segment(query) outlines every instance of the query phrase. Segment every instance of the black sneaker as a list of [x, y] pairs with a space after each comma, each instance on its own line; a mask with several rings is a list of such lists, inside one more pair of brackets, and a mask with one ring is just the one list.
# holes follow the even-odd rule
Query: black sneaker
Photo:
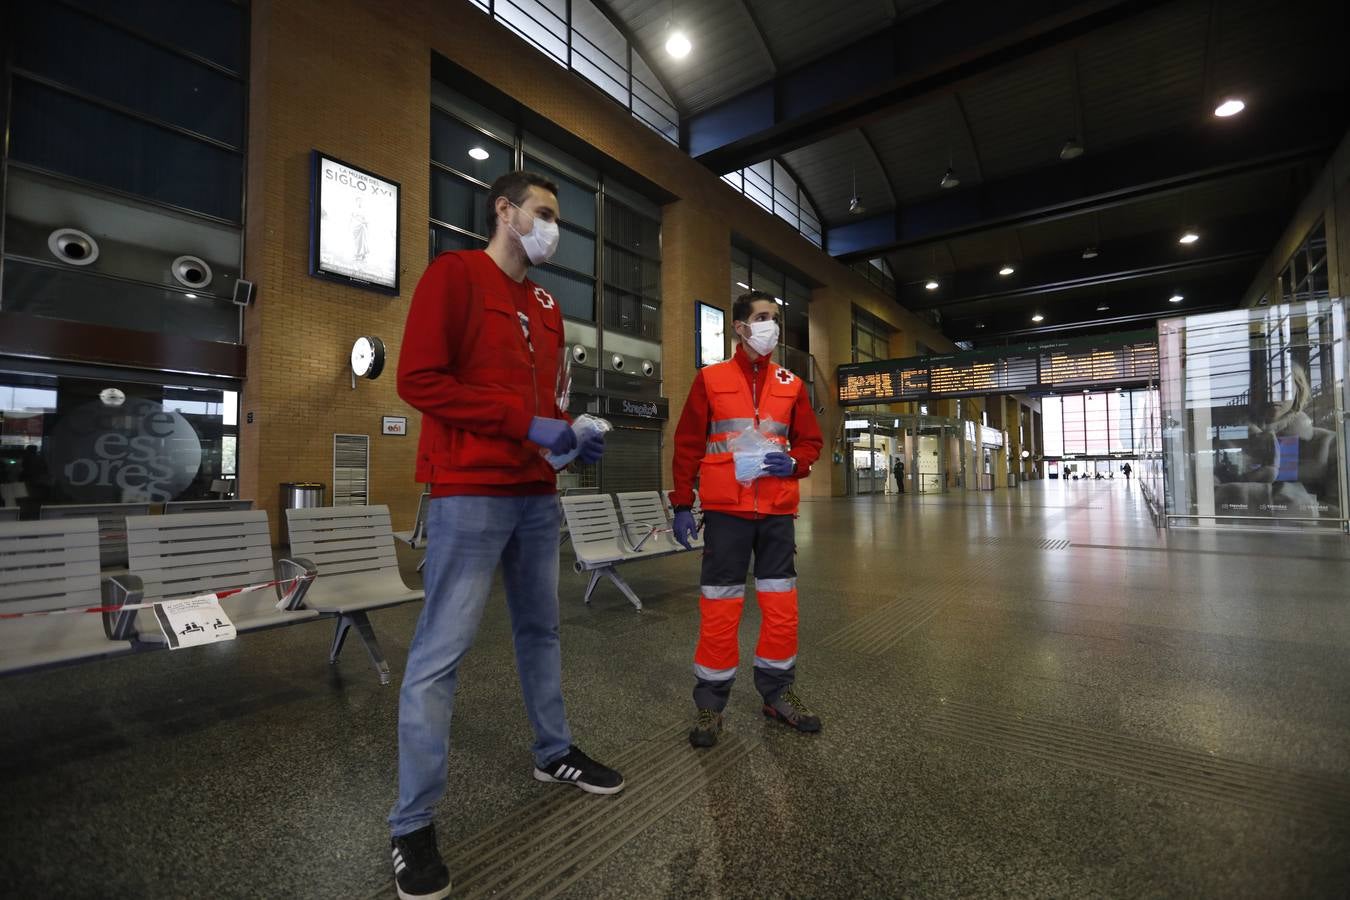
[[821, 731], [821, 720], [800, 699], [791, 688], [782, 692], [772, 704], [765, 704], [763, 708], [764, 715], [773, 720], [779, 721], [802, 732], [812, 733]]
[[391, 840], [391, 851], [398, 897], [402, 900], [439, 900], [448, 896], [451, 890], [450, 876], [437, 847], [434, 825], [430, 824], [406, 835], [395, 837]]
[[722, 714], [714, 710], [699, 708], [696, 723], [689, 733], [689, 740], [692, 746], [703, 748], [712, 747], [717, 743], [723, 724]]
[[586, 792], [605, 795], [618, 793], [624, 786], [624, 780], [620, 773], [591, 759], [573, 745], [565, 755], [543, 767], [536, 766], [533, 773], [536, 780], [547, 783], [566, 783], [573, 784]]

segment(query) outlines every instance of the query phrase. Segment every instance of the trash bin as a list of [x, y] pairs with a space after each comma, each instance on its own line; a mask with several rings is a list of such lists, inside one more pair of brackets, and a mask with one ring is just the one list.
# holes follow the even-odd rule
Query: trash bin
[[285, 511], [289, 509], [321, 507], [325, 505], [326, 484], [313, 482], [280, 483], [280, 499], [281, 523], [284, 531], [286, 520]]

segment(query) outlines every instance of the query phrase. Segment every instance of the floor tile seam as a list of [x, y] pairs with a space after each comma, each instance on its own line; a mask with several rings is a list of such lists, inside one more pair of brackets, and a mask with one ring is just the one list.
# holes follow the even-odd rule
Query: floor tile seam
[[924, 726], [924, 730], [953, 739], [967, 741], [1007, 752], [1033, 756], [1044, 760], [1126, 780], [1177, 793], [1182, 793], [1208, 800], [1232, 803], [1254, 810], [1328, 822], [1349, 828], [1344, 805], [1324, 806], [1281, 795], [1272, 796], [1195, 779], [1178, 779], [1143, 765], [1133, 765], [1128, 761], [1117, 758], [1105, 759], [1063, 753], [1040, 742], [1003, 741], [975, 732]]
[[842, 636], [836, 635], [823, 639], [820, 645], [834, 649], [851, 649], [870, 643], [881, 633], [904, 627], [907, 623], [930, 615], [948, 601], [942, 600], [934, 600], [908, 606], [901, 613], [870, 621], [867, 627]]
[[1040, 733], [1052, 737], [1071, 735], [1076, 740], [1107, 746], [1114, 744], [1126, 744], [1135, 753], [1159, 755], [1163, 758], [1188, 758], [1196, 765], [1239, 769], [1254, 777], [1273, 777], [1322, 791], [1345, 793], [1350, 801], [1350, 781], [1328, 776], [1227, 757], [1218, 757], [1196, 748], [1150, 740], [1121, 732], [1108, 732], [1058, 720], [1050, 720], [1033, 716], [1021, 716], [953, 701], [946, 701], [933, 718], [957, 712], [962, 721], [987, 723], [997, 721], [1009, 727]]
[[[528, 803], [457, 843], [461, 849], [472, 849], [479, 845], [491, 842], [502, 832], [515, 832], [521, 820], [533, 821], [555, 814], [558, 810], [585, 803], [589, 798], [556, 793], [551, 796], [542, 797]], [[664, 729], [655, 737], [637, 742], [614, 756], [611, 761], [615, 769], [629, 769], [634, 765], [640, 765], [655, 755], [662, 757], [669, 754], [670, 748], [661, 743], [680, 734], [685, 727], [681, 722]]]
[[846, 645], [840, 645], [836, 648], [871, 655], [875, 655], [887, 652], [892, 649], [910, 633], [931, 621], [945, 604], [940, 601], [906, 619], [869, 636], [867, 640], [856, 641]]
[[921, 598], [906, 598], [872, 610], [859, 619], [822, 639], [822, 645], [828, 645], [851, 637], [857, 633], [866, 633], [874, 627], [885, 623], [902, 616], [912, 609], [922, 606], [926, 601]]
[[[708, 777], [708, 765], [722, 767], [743, 757], [748, 751], [748, 745], [737, 737], [726, 740], [710, 754], [690, 753], [663, 779], [646, 783], [641, 792], [624, 792], [629, 802], [617, 812], [597, 816], [524, 855], [507, 861], [506, 868], [499, 866], [457, 879], [463, 896], [473, 896], [476, 891], [494, 893], [506, 891], [512, 896], [527, 896], [546, 885], [527, 887], [528, 882], [542, 875], [555, 876], [564, 864], [577, 858], [576, 847], [584, 845], [588, 857], [594, 853], [595, 846], [616, 836], [620, 839], [610, 852], [614, 852], [634, 836], [654, 824], [660, 818], [651, 816], [654, 810], [664, 810], [672, 798], [677, 802], [684, 798], [689, 783]], [[615, 804], [604, 804], [613, 810]], [[489, 877], [492, 883], [482, 883]]]

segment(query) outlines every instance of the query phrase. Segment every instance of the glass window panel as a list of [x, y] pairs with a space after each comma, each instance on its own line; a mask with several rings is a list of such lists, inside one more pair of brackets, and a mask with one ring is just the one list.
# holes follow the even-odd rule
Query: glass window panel
[[611, 245], [606, 248], [606, 260], [605, 279], [607, 284], [612, 285], [630, 293], [640, 294], [656, 300], [660, 298], [660, 263], [625, 252]]
[[1063, 398], [1063, 453], [1068, 454], [1086, 454], [1086, 440], [1083, 395], [1068, 395]]
[[[432, 131], [431, 154], [434, 160], [490, 185], [496, 178], [513, 170], [514, 157], [512, 147], [490, 138], [450, 116], [438, 111], [432, 111]], [[485, 159], [474, 158], [484, 153], [488, 154]]]
[[1044, 397], [1042, 401], [1042, 420], [1044, 447], [1043, 454], [1048, 457], [1058, 457], [1064, 454], [1063, 415], [1062, 397]]
[[546, 266], [531, 269], [530, 278], [550, 292], [559, 303], [565, 316], [588, 321], [595, 321], [595, 289], [593, 280], [580, 276], [574, 275]]
[[433, 108], [449, 112], [455, 117], [493, 134], [499, 141], [514, 145], [518, 129], [514, 121], [462, 95], [439, 81], [432, 81], [432, 100]]
[[734, 172], [728, 173], [721, 176], [723, 180], [739, 192], [743, 190], [743, 178], [742, 174], [739, 170]]
[[222, 0], [197, 0], [188, 4], [178, 0], [81, 0], [82, 5], [113, 21], [117, 21], [163, 42], [208, 59], [236, 73], [242, 73], [246, 35], [246, 15], [243, 5]]
[[771, 296], [781, 298], [785, 291], [784, 274], [771, 266], [756, 259], [753, 264], [751, 285], [754, 289], [767, 293]]
[[660, 227], [659, 223], [637, 213], [622, 204], [606, 198], [605, 211], [605, 231], [607, 240], [626, 249], [654, 259], [660, 259]]
[[529, 41], [560, 65], [567, 66], [567, 44], [565, 39], [567, 32], [565, 0], [497, 0], [494, 5], [496, 18]]
[[110, 111], [20, 78], [14, 78], [10, 152], [13, 158], [36, 166], [166, 203], [236, 222], [240, 221], [242, 194], [242, 156]]
[[431, 172], [432, 178], [431, 217], [486, 238], [487, 232], [487, 214], [486, 210], [487, 190], [464, 179], [434, 167]]
[[736, 247], [731, 247], [731, 283], [730, 292], [732, 301], [741, 294], [750, 289], [750, 256]]
[[487, 245], [483, 239], [475, 238], [434, 224], [431, 228], [431, 254], [433, 258], [441, 253], [451, 251], [482, 249]]
[[54, 3], [20, 4], [16, 4], [19, 38], [15, 44], [18, 65], [73, 88], [240, 148], [243, 138], [244, 85], [240, 81]]
[[1109, 453], [1108, 432], [1108, 411], [1106, 394], [1101, 393], [1092, 393], [1083, 396], [1085, 411], [1086, 453], [1094, 455], [1104, 455]]
[[159, 287], [111, 279], [67, 268], [52, 268], [11, 259], [6, 260], [4, 271], [4, 299], [6, 311], [120, 328], [230, 343], [240, 342], [239, 309], [230, 300], [203, 294], [192, 297], [186, 293]]
[[657, 302], [611, 288], [606, 288], [606, 328], [655, 341], [660, 339], [660, 308]]
[[552, 261], [556, 264], [591, 276], [595, 275], [595, 264], [596, 242], [592, 235], [574, 228], [569, 223], [563, 223], [560, 227], [559, 243]]
[[527, 159], [526, 167], [553, 181], [559, 188], [558, 194], [559, 210], [562, 219], [572, 226], [593, 233], [596, 229], [596, 189], [579, 184], [537, 159]]
[[678, 113], [674, 107], [651, 99], [649, 92], [635, 82], [634, 89], [633, 114], [640, 121], [672, 143], [679, 144]]
[[623, 104], [628, 104], [627, 43], [618, 29], [587, 0], [572, 0], [572, 68]]
[[1129, 393], [1117, 391], [1107, 395], [1108, 432], [1110, 452], [1128, 452], [1133, 450], [1129, 402]]

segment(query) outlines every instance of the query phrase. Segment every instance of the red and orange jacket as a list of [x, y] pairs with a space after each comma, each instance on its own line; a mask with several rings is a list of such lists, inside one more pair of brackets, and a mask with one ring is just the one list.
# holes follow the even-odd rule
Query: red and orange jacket
[[509, 278], [484, 251], [442, 253], [430, 265], [414, 290], [400, 353], [397, 381], [399, 396], [423, 414], [417, 461], [416, 480], [431, 484], [433, 496], [550, 494], [557, 490], [554, 471], [527, 436], [533, 416], [568, 418], [556, 406], [558, 366], [564, 346], [563, 317], [554, 297], [528, 279], [518, 283]]

